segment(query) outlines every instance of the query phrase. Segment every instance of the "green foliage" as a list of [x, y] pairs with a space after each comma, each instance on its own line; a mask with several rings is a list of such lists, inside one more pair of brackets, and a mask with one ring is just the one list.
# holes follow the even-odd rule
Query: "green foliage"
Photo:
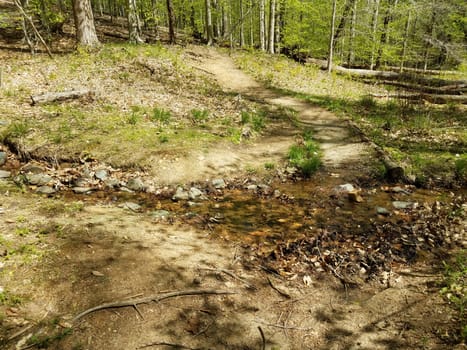
[[206, 122], [209, 116], [209, 111], [205, 109], [201, 110], [197, 109], [192, 109], [190, 113], [191, 113], [192, 118], [195, 123], [202, 123]]
[[29, 132], [30, 128], [28, 123], [26, 122], [15, 122], [11, 124], [7, 127], [7, 129], [3, 132], [2, 137], [2, 139], [14, 138], [18, 138], [23, 137]]
[[456, 255], [455, 261], [443, 262], [444, 268], [444, 286], [441, 290], [441, 293], [455, 310], [459, 313], [459, 341], [467, 341], [467, 259], [467, 251], [462, 251]]
[[21, 304], [23, 303], [23, 299], [21, 297], [9, 292], [9, 291], [4, 290], [0, 292], [0, 305], [12, 306], [16, 306]]
[[319, 169], [321, 165], [321, 156], [320, 151], [318, 145], [314, 142], [309, 134], [305, 134], [302, 142], [298, 144], [291, 146], [288, 152], [288, 158], [291, 165], [294, 166], [300, 170], [303, 176], [309, 177]]
[[170, 111], [162, 108], [159, 108], [155, 107], [152, 112], [150, 116], [150, 120], [153, 122], [157, 122], [161, 124], [165, 124], [165, 125], [169, 124], [170, 120], [172, 116]]

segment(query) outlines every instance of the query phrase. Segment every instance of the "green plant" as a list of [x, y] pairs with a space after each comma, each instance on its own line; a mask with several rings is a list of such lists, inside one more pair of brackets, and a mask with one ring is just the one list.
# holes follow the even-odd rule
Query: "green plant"
[[268, 170], [273, 170], [275, 168], [275, 164], [271, 162], [266, 162], [264, 165], [265, 169]]
[[249, 113], [245, 111], [242, 111], [241, 114], [241, 124], [244, 125], [250, 122], [251, 121], [251, 117]]
[[317, 171], [321, 165], [321, 157], [318, 145], [312, 140], [309, 133], [305, 133], [304, 139], [301, 143], [291, 146], [288, 153], [288, 157], [290, 164], [296, 167], [301, 171], [303, 176], [310, 177], [313, 173]]
[[253, 130], [257, 132], [262, 131], [260, 130], [264, 129], [265, 125], [264, 117], [260, 114], [254, 114], [251, 121], [252, 122]]
[[467, 251], [460, 251], [452, 262], [443, 262], [444, 270], [444, 286], [441, 290], [441, 295], [443, 295], [450, 304], [459, 314], [459, 341], [467, 341], [467, 316], [466, 312], [467, 308]]
[[29, 125], [25, 122], [16, 122], [11, 124], [10, 124], [4, 133], [3, 138], [17, 138], [25, 136], [29, 131]]
[[132, 112], [128, 117], [127, 120], [128, 124], [132, 125], [136, 125], [138, 122], [140, 118], [140, 117], [136, 112]]
[[158, 107], [154, 108], [151, 115], [150, 116], [150, 120], [153, 122], [158, 122], [162, 124], [169, 124], [171, 117], [171, 112], [167, 110], [160, 108], [156, 108]]
[[9, 291], [4, 290], [0, 292], [0, 305], [13, 306], [19, 305], [23, 302], [22, 298], [16, 295], [9, 292]]
[[169, 137], [166, 135], [160, 135], [159, 138], [159, 142], [162, 143], [168, 143], [169, 141]]
[[191, 112], [192, 117], [195, 123], [203, 123], [207, 120], [209, 115], [209, 111], [205, 109], [201, 110], [197, 109], [192, 109]]
[[360, 107], [364, 108], [365, 109], [374, 109], [377, 105], [376, 101], [370, 96], [363, 96], [358, 102]]

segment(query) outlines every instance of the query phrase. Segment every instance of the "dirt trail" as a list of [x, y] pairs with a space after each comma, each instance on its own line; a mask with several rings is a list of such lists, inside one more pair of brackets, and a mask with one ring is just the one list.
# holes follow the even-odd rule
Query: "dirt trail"
[[325, 165], [335, 171], [339, 170], [348, 171], [349, 164], [361, 163], [372, 150], [370, 146], [353, 133], [350, 126], [332, 113], [324, 109], [309, 104], [296, 98], [282, 95], [266, 88], [236, 67], [232, 59], [228, 56], [214, 49], [196, 47], [197, 51], [201, 51], [202, 59], [200, 63], [203, 70], [210, 72], [224, 91], [239, 93], [245, 97], [263, 101], [268, 104], [294, 109], [298, 114], [298, 118], [301, 125], [312, 130], [314, 138], [319, 142], [323, 152], [323, 160]]

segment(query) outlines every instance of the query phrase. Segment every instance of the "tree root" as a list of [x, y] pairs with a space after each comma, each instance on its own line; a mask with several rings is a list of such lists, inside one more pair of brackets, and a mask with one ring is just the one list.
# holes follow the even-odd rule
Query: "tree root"
[[187, 291], [169, 292], [170, 293], [152, 295], [147, 297], [107, 303], [95, 306], [84, 311], [80, 313], [71, 320], [74, 325], [78, 320], [91, 313], [101, 310], [111, 308], [116, 308], [132, 306], [133, 307], [140, 304], [146, 304], [152, 302], [158, 302], [167, 299], [181, 296], [198, 295], [229, 295], [236, 294], [235, 292], [212, 290], [185, 290]]

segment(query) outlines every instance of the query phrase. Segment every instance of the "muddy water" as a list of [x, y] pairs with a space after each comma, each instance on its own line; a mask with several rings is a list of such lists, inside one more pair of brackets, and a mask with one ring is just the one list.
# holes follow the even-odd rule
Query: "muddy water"
[[[346, 193], [336, 191], [336, 187], [344, 183], [341, 179], [327, 177], [325, 182], [320, 178], [304, 181], [284, 183], [274, 183], [266, 190], [248, 190], [244, 188], [227, 189], [210, 194], [207, 200], [196, 202], [174, 202], [169, 198], [143, 193], [97, 192], [90, 195], [77, 195], [68, 193], [64, 196], [71, 200], [81, 200], [87, 202], [98, 202], [115, 205], [122, 205], [126, 202], [133, 202], [142, 206], [142, 215], [152, 215], [163, 209], [170, 213], [169, 220], [181, 220], [206, 230], [212, 236], [247, 244], [259, 244], [263, 246], [274, 246], [282, 242], [294, 241], [301, 238], [311, 237], [324, 230], [354, 237], [360, 235], [371, 236], [376, 226], [380, 226], [386, 223], [405, 225], [410, 225], [412, 218], [409, 210], [393, 208], [393, 201], [399, 201], [415, 203], [419, 206], [431, 206], [436, 200], [449, 201], [453, 193], [404, 187], [404, 193], [395, 193], [390, 190], [395, 186], [366, 185], [359, 192], [362, 201], [358, 203], [351, 200]], [[387, 209], [390, 215], [382, 215], [377, 212], [378, 207]]]

